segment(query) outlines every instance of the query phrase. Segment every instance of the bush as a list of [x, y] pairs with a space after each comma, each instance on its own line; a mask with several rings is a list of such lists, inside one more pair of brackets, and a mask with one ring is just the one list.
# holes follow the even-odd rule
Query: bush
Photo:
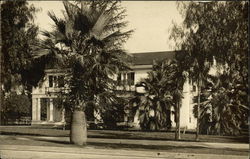
[[30, 100], [28, 96], [24, 94], [17, 94], [13, 92], [5, 97], [2, 97], [2, 107], [1, 111], [2, 115], [2, 120], [7, 121], [7, 119], [21, 119], [21, 117], [27, 116], [25, 117], [31, 116], [31, 104]]

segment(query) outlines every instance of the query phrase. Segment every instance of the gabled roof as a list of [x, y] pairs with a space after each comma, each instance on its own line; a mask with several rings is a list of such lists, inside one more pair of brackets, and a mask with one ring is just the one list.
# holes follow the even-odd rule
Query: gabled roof
[[161, 52], [155, 52], [139, 53], [134, 53], [130, 54], [132, 55], [132, 63], [135, 65], [153, 65], [153, 61], [160, 61], [166, 59], [174, 59], [175, 55], [175, 51], [163, 51]]

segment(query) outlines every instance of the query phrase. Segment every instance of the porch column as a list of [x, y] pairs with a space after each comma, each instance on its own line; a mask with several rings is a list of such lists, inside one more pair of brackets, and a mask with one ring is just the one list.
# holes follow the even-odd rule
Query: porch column
[[35, 121], [37, 118], [37, 114], [36, 116], [37, 112], [37, 102], [36, 98], [32, 98], [32, 121]]
[[65, 109], [63, 107], [62, 114], [62, 120], [60, 121], [65, 122]]
[[49, 121], [54, 121], [53, 118], [54, 118], [53, 115], [54, 115], [53, 112], [53, 98], [50, 98], [49, 101], [49, 107], [50, 109], [49, 108], [50, 112], [49, 118], [50, 117]]
[[47, 121], [51, 120], [50, 119], [50, 101], [49, 97], [46, 101], [46, 107], [47, 117]]
[[127, 89], [128, 82], [127, 84], [128, 81], [127, 80], [127, 73], [124, 73], [124, 83]]
[[123, 73], [121, 73], [121, 83], [123, 86], [123, 82], [124, 76], [123, 78]]
[[37, 120], [40, 121], [41, 119], [41, 103], [40, 98], [37, 98]]

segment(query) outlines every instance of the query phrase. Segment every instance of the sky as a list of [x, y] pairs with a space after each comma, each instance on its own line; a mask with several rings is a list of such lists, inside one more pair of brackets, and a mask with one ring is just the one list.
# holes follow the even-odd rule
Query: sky
[[[170, 30], [172, 26], [173, 21], [178, 24], [182, 22], [182, 18], [178, 11], [176, 7], [176, 1], [122, 1], [122, 6], [127, 10], [126, 15], [128, 16], [124, 19], [129, 22], [127, 28], [129, 30], [133, 28], [134, 32], [127, 42], [125, 43], [124, 48], [130, 53], [146, 52], [169, 51], [173, 51], [174, 42], [169, 40]], [[48, 11], [53, 11], [58, 17], [62, 16], [61, 10], [63, 10], [63, 5], [61, 1], [30, 1], [31, 4], [34, 4], [34, 6], [41, 9], [36, 15], [35, 23], [43, 30], [51, 30], [53, 22], [47, 15]]]

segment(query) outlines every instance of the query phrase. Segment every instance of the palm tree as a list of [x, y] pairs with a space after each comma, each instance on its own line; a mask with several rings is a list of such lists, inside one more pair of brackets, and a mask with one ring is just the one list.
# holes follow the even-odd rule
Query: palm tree
[[175, 112], [176, 133], [175, 136], [176, 140], [180, 139], [180, 113], [181, 101], [183, 97], [182, 94], [183, 85], [186, 80], [186, 76], [183, 70], [179, 65], [178, 61], [174, 60], [165, 60], [158, 63], [155, 63], [151, 72], [148, 72], [148, 77], [140, 82], [140, 85], [144, 87], [146, 92], [145, 96], [141, 96], [139, 103], [140, 115], [140, 123], [143, 128], [152, 129], [156, 130], [167, 126], [169, 129], [171, 126], [171, 122], [166, 119], [169, 118], [170, 113], [170, 109], [173, 105]]
[[145, 92], [143, 96], [134, 96], [136, 97], [130, 101], [135, 101], [137, 104], [137, 109], [139, 109], [139, 115], [140, 125], [142, 129], [153, 130], [158, 130], [165, 127], [169, 128], [171, 127], [170, 114], [171, 101], [168, 90], [170, 85], [166, 82], [170, 75], [166, 77], [166, 68], [171, 66], [170, 61], [163, 61], [153, 65], [153, 70], [149, 72], [148, 73], [148, 78], [144, 79], [137, 84], [145, 88]]
[[178, 89], [182, 89], [184, 84], [187, 79], [189, 79], [189, 83], [197, 86], [197, 117], [196, 136], [196, 140], [198, 140], [200, 122], [199, 115], [200, 117], [201, 93], [201, 89], [208, 76], [209, 71], [211, 66], [211, 59], [207, 58], [206, 55], [207, 53], [201, 50], [202, 45], [199, 45], [199, 42], [197, 38], [192, 36], [192, 34], [191, 33], [189, 38], [193, 40], [197, 45], [191, 47], [190, 48], [188, 44], [182, 45], [183, 49], [182, 51], [181, 51], [176, 54], [176, 66], [175, 70], [177, 70], [175, 78], [181, 80], [177, 80], [180, 82], [176, 84], [176, 85]]
[[[84, 1], [72, 3], [67, 1], [63, 1], [65, 11], [63, 19], [57, 18], [53, 12], [49, 12], [49, 16], [53, 21], [55, 25], [55, 30], [51, 32], [44, 31], [43, 34], [46, 38], [41, 45], [46, 51], [38, 53], [36, 57], [46, 56], [52, 53], [65, 64], [64, 66], [71, 69], [69, 75], [70, 79], [68, 85], [70, 90], [67, 99], [71, 106], [73, 113], [70, 142], [80, 145], [86, 144], [86, 123], [84, 111], [88, 103], [93, 103], [98, 104], [98, 95], [104, 92], [113, 91], [114, 80], [113, 75], [122, 70], [126, 70], [130, 67], [121, 59], [127, 58], [127, 54], [123, 49], [123, 44], [132, 32], [131, 30], [125, 32], [120, 30], [125, 27], [127, 23], [123, 21], [125, 10], [121, 8], [117, 1]], [[79, 123], [74, 125], [74, 121]]]
[[[197, 86], [197, 119], [196, 134], [196, 138], [197, 142], [199, 140], [200, 122], [200, 114], [201, 96], [201, 89], [204, 84], [204, 81], [206, 81], [209, 71], [210, 67], [208, 63], [206, 63], [204, 59], [194, 58], [194, 62], [190, 72], [190, 77], [193, 83], [195, 83]], [[194, 55], [196, 57], [200, 55]], [[198, 61], [199, 59], [199, 63]]]
[[181, 103], [183, 96], [183, 88], [185, 81], [186, 83], [187, 78], [187, 74], [184, 70], [181, 61], [177, 60], [178, 58], [177, 52], [176, 57], [176, 59], [172, 61], [172, 69], [175, 70], [171, 79], [172, 79], [171, 93], [173, 98], [173, 102], [175, 113], [175, 119], [176, 125], [175, 138], [176, 140], [180, 140], [180, 111], [182, 103]]
[[[247, 24], [246, 26], [247, 18], [247, 9], [248, 3], [208, 3], [200, 3], [193, 2], [189, 3], [184, 3], [180, 4], [180, 10], [185, 18], [181, 26], [174, 25], [172, 32], [171, 39], [175, 40], [177, 49], [185, 51], [186, 57], [184, 60], [187, 64], [186, 70], [189, 72], [190, 81], [196, 85], [198, 89], [197, 96], [197, 124], [196, 139], [198, 140], [200, 121], [201, 96], [202, 90], [201, 90], [207, 77], [208, 71], [213, 63], [213, 59], [215, 59], [218, 65], [227, 65], [233, 74], [238, 71], [236, 78], [240, 81], [236, 85], [241, 85], [241, 93], [247, 94], [247, 88], [246, 81], [247, 77], [246, 68], [247, 57], [246, 54], [248, 46], [247, 43], [239, 42], [237, 41], [244, 41], [247, 37]], [[229, 97], [239, 103], [238, 97], [241, 98], [240, 104], [247, 105], [247, 100], [246, 96], [239, 97], [235, 91], [234, 95], [238, 98]], [[230, 11], [230, 15], [226, 16], [219, 16], [224, 15], [225, 11]], [[219, 35], [224, 38], [218, 38]], [[209, 16], [214, 18], [206, 18]], [[247, 114], [245, 112], [244, 118]], [[215, 15], [217, 16], [210, 16]]]
[[179, 140], [181, 139], [180, 134], [180, 115], [181, 101], [183, 97], [182, 95], [182, 91], [177, 88], [173, 91], [172, 97], [173, 95], [173, 99], [175, 114], [175, 121], [176, 125], [175, 134], [175, 140]]
[[[234, 86], [234, 78], [230, 76], [229, 72], [223, 71], [223, 73], [218, 73], [214, 76], [209, 76], [209, 81], [207, 82], [209, 86], [201, 92], [207, 92], [203, 94], [204, 98], [201, 104], [201, 113], [200, 118], [204, 123], [204, 125], [210, 125], [210, 131], [207, 133], [220, 134], [218, 135], [225, 134], [234, 135], [240, 133], [240, 126], [245, 122], [242, 119], [246, 110], [249, 110], [247, 106], [240, 104], [240, 99], [233, 99], [239, 94]], [[210, 122], [205, 118], [209, 117]]]
[[178, 62], [180, 62], [180, 66], [188, 73], [188, 76], [190, 83], [197, 86], [197, 119], [196, 134], [196, 138], [197, 142], [199, 139], [199, 135], [200, 117], [201, 89], [204, 84], [204, 81], [206, 81], [209, 73], [209, 71], [213, 63], [213, 57], [208, 55], [210, 54], [207, 51], [203, 49], [203, 45], [205, 44], [200, 43], [199, 39], [200, 37], [196, 35], [203, 31], [203, 26], [201, 25], [196, 32], [191, 31], [191, 32], [188, 37], [187, 42], [187, 43], [181, 45], [183, 51], [180, 54]]
[[[181, 138], [180, 135], [180, 115], [181, 117], [180, 110], [182, 105], [183, 91], [184, 83], [187, 81], [188, 77], [188, 73], [186, 68], [188, 68], [186, 60], [185, 52], [181, 51], [176, 51], [175, 58], [175, 59], [171, 61], [171, 69], [167, 69], [170, 70], [172, 70], [172, 75], [169, 80], [168, 78], [168, 82], [170, 85], [170, 90], [172, 98], [172, 104], [174, 108], [175, 118], [176, 127], [175, 134], [175, 139], [178, 140]], [[165, 75], [167, 76], [170, 74], [168, 73]]]

